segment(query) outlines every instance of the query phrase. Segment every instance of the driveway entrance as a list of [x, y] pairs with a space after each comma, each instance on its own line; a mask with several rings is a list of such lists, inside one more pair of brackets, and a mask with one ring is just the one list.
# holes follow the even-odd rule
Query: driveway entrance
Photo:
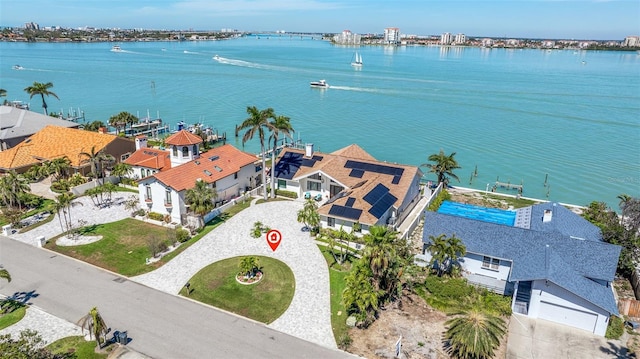
[[544, 320], [540, 319], [533, 319], [517, 314], [513, 314], [510, 320], [507, 347], [507, 359], [547, 359], [551, 358], [578, 359], [626, 358], [626, 345], [620, 341], [607, 339], [582, 330]]

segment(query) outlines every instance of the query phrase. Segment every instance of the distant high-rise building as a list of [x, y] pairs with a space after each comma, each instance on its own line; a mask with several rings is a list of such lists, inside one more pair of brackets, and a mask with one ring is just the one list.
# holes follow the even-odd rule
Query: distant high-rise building
[[627, 36], [624, 41], [623, 44], [623, 46], [628, 47], [635, 47], [640, 46], [640, 36]]
[[452, 43], [452, 38], [453, 40], [451, 33], [446, 32], [441, 35], [440, 42], [443, 45], [448, 45]]
[[333, 41], [338, 44], [351, 45], [359, 45], [361, 40], [361, 35], [352, 33], [350, 30], [344, 30], [342, 33], [338, 34], [333, 37]]
[[389, 28], [385, 28], [384, 33], [384, 42], [387, 44], [395, 44], [393, 45], [400, 43], [400, 29], [398, 28], [393, 27]]
[[459, 33], [455, 36], [455, 43], [458, 44], [463, 44], [467, 42], [467, 39], [465, 34]]
[[39, 30], [39, 24], [32, 22], [28, 22], [26, 23], [25, 24], [25, 29], [30, 30]]

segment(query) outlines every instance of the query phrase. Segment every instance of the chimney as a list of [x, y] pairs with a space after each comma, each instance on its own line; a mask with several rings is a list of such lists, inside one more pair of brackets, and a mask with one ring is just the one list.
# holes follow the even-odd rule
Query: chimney
[[144, 135], [140, 135], [135, 138], [135, 142], [136, 150], [138, 150], [142, 148], [146, 148], [147, 146], [147, 137]]
[[553, 212], [551, 209], [546, 209], [545, 211], [544, 209], [543, 222], [544, 223], [546, 223], [551, 221], [552, 220]]
[[305, 156], [308, 157], [312, 157], [314, 152], [313, 147], [314, 145], [311, 143], [309, 143], [305, 145]]

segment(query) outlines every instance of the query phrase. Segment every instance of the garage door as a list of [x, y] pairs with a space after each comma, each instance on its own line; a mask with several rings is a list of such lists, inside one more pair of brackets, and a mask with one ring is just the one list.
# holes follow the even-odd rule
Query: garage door
[[548, 320], [554, 322], [572, 326], [581, 329], [594, 333], [597, 318], [596, 314], [570, 308], [547, 302], [541, 302], [538, 318]]

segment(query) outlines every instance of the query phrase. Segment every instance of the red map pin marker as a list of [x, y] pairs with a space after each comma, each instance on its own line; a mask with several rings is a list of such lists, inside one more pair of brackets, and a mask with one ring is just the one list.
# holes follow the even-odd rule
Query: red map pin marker
[[282, 235], [281, 235], [280, 231], [273, 229], [266, 233], [266, 238], [269, 245], [273, 251], [275, 251], [279, 245], [282, 239]]

